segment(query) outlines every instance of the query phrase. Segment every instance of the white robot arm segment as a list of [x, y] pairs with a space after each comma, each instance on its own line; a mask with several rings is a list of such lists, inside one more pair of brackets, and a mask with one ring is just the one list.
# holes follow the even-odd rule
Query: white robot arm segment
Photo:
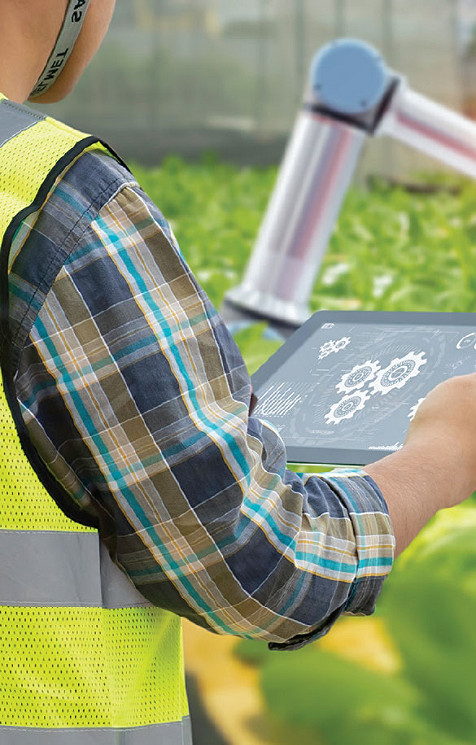
[[289, 335], [310, 316], [309, 298], [332, 232], [367, 137], [386, 135], [397, 139], [476, 179], [476, 125], [462, 116], [410, 90], [404, 78], [387, 68], [378, 51], [366, 43], [345, 38], [325, 46], [314, 58], [302, 110], [298, 115], [259, 234], [242, 283], [227, 293], [221, 312], [225, 322], [246, 318], [266, 320], [284, 335]]

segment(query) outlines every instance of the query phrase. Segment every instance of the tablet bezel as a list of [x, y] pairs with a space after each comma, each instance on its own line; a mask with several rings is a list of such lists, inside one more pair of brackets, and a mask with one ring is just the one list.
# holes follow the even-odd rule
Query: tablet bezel
[[[354, 324], [384, 324], [458, 326], [472, 326], [476, 332], [476, 313], [442, 312], [372, 311], [347, 311], [321, 310], [316, 312], [300, 327], [282, 345], [251, 377], [253, 389], [259, 400], [259, 390], [268, 380], [294, 353], [318, 329], [325, 323], [341, 323], [350, 322]], [[297, 466], [308, 464], [322, 465], [327, 464], [353, 466], [363, 466], [381, 459], [395, 451], [346, 449], [296, 446], [286, 446], [286, 455], [288, 463]]]

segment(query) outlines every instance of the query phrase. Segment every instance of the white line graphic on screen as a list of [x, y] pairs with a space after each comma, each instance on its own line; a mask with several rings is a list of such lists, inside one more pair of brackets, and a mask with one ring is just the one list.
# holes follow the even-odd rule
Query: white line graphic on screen
[[396, 444], [390, 445], [369, 445], [368, 448], [370, 450], [394, 451], [401, 449], [403, 446], [403, 444], [399, 442], [394, 443]]
[[337, 352], [346, 347], [351, 341], [349, 337], [343, 337], [338, 340], [330, 340], [321, 345], [319, 352], [319, 359], [322, 359], [328, 356], [329, 354]]
[[418, 401], [411, 409], [408, 415], [411, 421], [414, 417], [419, 407], [423, 401], [424, 401], [425, 397], [421, 397]]
[[337, 391], [341, 393], [350, 393], [351, 391], [361, 389], [368, 382], [374, 378], [376, 374], [380, 369], [379, 361], [373, 362], [369, 360], [361, 364], [356, 365], [349, 373], [343, 375], [340, 381], [336, 386]]
[[343, 420], [352, 418], [356, 412], [363, 409], [370, 396], [364, 391], [356, 391], [353, 393], [345, 396], [339, 401], [331, 406], [330, 410], [325, 416], [325, 420], [327, 424], [337, 424]]
[[476, 346], [476, 332], [471, 332], [460, 339], [456, 345], [456, 349], [463, 349], [471, 346], [472, 345]]
[[306, 382], [292, 384], [283, 382], [278, 385], [272, 384], [259, 399], [258, 403], [254, 411], [254, 416], [273, 416], [277, 417], [286, 415], [303, 399], [304, 395], [309, 389], [309, 384]]
[[424, 356], [424, 352], [416, 353], [411, 351], [401, 358], [395, 358], [388, 366], [377, 373], [376, 379], [371, 382], [369, 387], [371, 393], [380, 393], [384, 395], [395, 389], [401, 389], [411, 378], [416, 377], [419, 373], [421, 368], [427, 361]]

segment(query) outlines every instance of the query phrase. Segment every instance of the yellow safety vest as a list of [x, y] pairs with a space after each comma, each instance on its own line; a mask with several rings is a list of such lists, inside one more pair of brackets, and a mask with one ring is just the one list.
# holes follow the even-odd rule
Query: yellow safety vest
[[2, 371], [0, 383], [0, 745], [189, 745], [191, 738], [184, 678], [180, 617], [149, 604], [110, 557], [97, 528], [107, 537], [108, 513], [91, 518], [70, 499], [39, 458], [27, 434], [15, 393], [10, 360], [8, 317], [8, 259], [12, 239], [22, 219], [42, 207], [58, 175], [84, 151], [98, 149], [123, 162], [105, 143], [0, 95], [0, 363]]

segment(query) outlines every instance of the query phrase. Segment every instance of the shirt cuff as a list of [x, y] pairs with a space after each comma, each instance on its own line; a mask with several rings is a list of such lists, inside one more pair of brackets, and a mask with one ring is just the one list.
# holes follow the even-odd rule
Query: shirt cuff
[[380, 489], [374, 480], [361, 467], [336, 469], [319, 475], [336, 493], [347, 508], [354, 530], [357, 555], [357, 563], [356, 574], [343, 612], [358, 615], [369, 615], [373, 612], [384, 581], [392, 569], [395, 552], [395, 538], [387, 504]]
[[[395, 538], [386, 502], [377, 484], [361, 467], [335, 469], [319, 475], [333, 490], [345, 505], [354, 529], [357, 554], [357, 563], [356, 574], [345, 605], [335, 610], [319, 628], [280, 644], [269, 643], [268, 647], [273, 650], [289, 651], [298, 649], [326, 635], [342, 613], [354, 615], [369, 615], [374, 612], [377, 599], [380, 593], [385, 579], [393, 566], [395, 547]], [[301, 474], [305, 478], [309, 478], [311, 474]]]

